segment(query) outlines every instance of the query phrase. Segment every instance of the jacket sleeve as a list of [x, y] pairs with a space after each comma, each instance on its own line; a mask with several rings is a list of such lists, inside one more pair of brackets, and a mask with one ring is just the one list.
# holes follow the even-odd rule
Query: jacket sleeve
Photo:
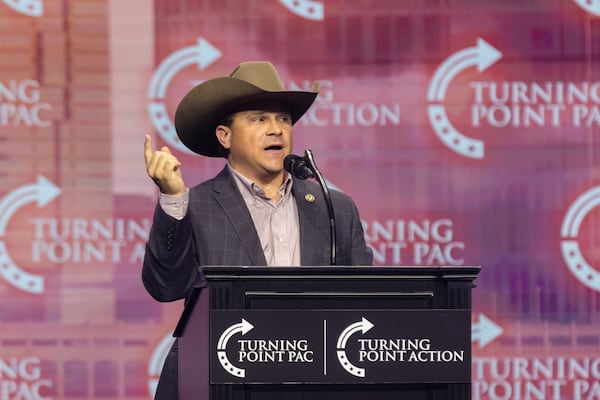
[[175, 301], [186, 297], [190, 292], [200, 277], [193, 245], [193, 232], [189, 214], [180, 220], [171, 217], [164, 212], [161, 207], [157, 205], [147, 243], [142, 268], [142, 280], [146, 289], [153, 298], [162, 302]]

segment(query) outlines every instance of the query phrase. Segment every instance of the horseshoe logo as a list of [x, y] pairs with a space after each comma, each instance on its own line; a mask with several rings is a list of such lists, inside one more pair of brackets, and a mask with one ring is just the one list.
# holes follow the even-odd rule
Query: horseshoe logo
[[6, 228], [12, 216], [19, 208], [28, 203], [37, 202], [38, 208], [42, 208], [60, 194], [61, 190], [42, 176], [38, 176], [36, 183], [25, 185], [8, 194], [5, 198], [0, 201], [0, 274], [8, 283], [21, 290], [26, 292], [38, 294], [43, 293], [44, 289], [44, 277], [28, 273], [17, 266], [11, 259], [4, 241], [2, 238], [6, 236]]

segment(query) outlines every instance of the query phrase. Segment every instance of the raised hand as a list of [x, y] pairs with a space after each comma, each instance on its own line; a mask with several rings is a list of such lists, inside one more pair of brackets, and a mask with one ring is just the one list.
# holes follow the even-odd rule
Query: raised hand
[[168, 147], [164, 146], [159, 150], [153, 151], [151, 137], [146, 134], [144, 145], [144, 155], [147, 174], [157, 185], [162, 193], [173, 195], [178, 195], [185, 192], [185, 186], [182, 175], [180, 161], [173, 155]]

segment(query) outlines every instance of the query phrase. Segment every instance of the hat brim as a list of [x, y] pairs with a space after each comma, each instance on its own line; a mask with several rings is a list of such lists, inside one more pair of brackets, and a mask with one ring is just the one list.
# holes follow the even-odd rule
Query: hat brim
[[259, 104], [267, 102], [275, 102], [284, 104], [289, 106], [292, 124], [298, 121], [310, 107], [318, 95], [318, 91], [311, 92], [299, 91], [281, 91], [273, 92], [263, 90], [245, 81], [230, 77], [221, 77], [204, 82], [195, 87], [183, 97], [177, 108], [174, 121], [177, 134], [182, 143], [192, 151], [199, 154], [211, 157], [225, 157], [215, 134], [216, 127], [226, 115], [253, 104]]

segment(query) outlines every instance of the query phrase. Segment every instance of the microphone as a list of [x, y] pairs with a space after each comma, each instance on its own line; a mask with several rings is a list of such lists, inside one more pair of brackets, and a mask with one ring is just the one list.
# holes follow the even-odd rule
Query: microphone
[[296, 178], [301, 179], [313, 178], [317, 180], [322, 191], [327, 208], [329, 218], [330, 234], [330, 247], [331, 265], [336, 265], [336, 251], [337, 247], [336, 242], [336, 229], [335, 216], [330, 194], [327, 184], [321, 173], [317, 167], [311, 150], [306, 148], [304, 157], [291, 154], [284, 158], [284, 168]]
[[284, 158], [284, 162], [283, 162], [285, 170], [287, 171], [295, 177], [303, 180], [309, 178], [315, 178], [315, 175], [312, 170], [307, 159], [294, 154], [290, 154]]

